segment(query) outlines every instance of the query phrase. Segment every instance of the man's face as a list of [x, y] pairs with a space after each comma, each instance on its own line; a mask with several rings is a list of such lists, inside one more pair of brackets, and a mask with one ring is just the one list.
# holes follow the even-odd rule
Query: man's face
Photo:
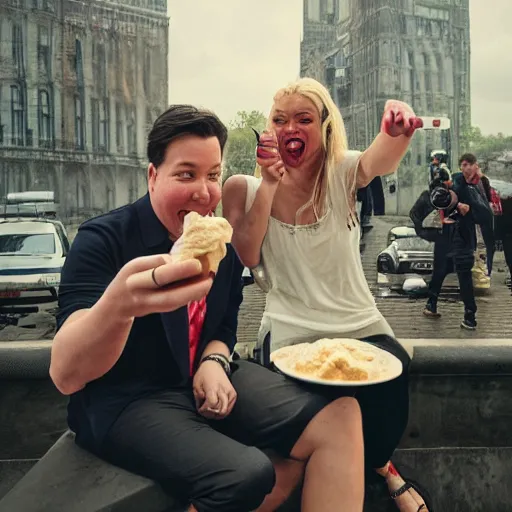
[[480, 170], [477, 162], [473, 163], [469, 162], [465, 160], [461, 164], [461, 170], [464, 176], [467, 183], [476, 184], [479, 180], [480, 174]]
[[148, 168], [148, 187], [152, 206], [158, 218], [167, 229], [172, 240], [176, 240], [182, 233], [184, 216], [192, 210], [204, 216], [214, 211], [221, 198], [221, 149], [217, 137], [202, 138], [194, 135], [185, 135], [169, 143], [167, 148], [164, 161], [157, 169], [151, 163]]

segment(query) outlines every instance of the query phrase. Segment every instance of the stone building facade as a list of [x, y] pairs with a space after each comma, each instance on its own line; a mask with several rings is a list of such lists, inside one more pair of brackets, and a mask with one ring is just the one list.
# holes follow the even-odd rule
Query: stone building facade
[[470, 43], [469, 0], [304, 0], [304, 26], [301, 50], [301, 76], [312, 76], [327, 85], [344, 118], [351, 147], [362, 149], [367, 147], [378, 132], [384, 105], [387, 99], [394, 98], [409, 102], [419, 115], [447, 117], [451, 119], [451, 134], [439, 132], [423, 132], [415, 136], [412, 149], [403, 161], [406, 166], [426, 166], [430, 150], [448, 146], [454, 156], [459, 154], [459, 136], [471, 123], [470, 96]]
[[168, 22], [166, 0], [3, 0], [0, 4], [0, 198], [9, 192], [28, 190], [54, 190], [63, 216], [95, 214], [129, 202], [144, 193], [146, 185], [145, 139], [148, 127], [168, 103]]

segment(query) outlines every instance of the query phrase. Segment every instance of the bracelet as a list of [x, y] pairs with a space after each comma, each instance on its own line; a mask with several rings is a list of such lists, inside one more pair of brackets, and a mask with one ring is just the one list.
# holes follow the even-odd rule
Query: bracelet
[[228, 358], [222, 354], [213, 353], [208, 355], [201, 359], [200, 364], [200, 366], [203, 362], [208, 361], [214, 361], [221, 365], [227, 375], [230, 376], [231, 374], [231, 368], [230, 363]]

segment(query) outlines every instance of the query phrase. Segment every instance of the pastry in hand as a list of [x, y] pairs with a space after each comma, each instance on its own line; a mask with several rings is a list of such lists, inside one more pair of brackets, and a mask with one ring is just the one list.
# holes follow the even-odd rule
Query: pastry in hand
[[173, 261], [182, 261], [190, 259], [197, 259], [202, 263], [202, 275], [216, 274], [221, 261], [226, 255], [227, 251], [226, 244], [231, 242], [233, 229], [227, 220], [221, 217], [206, 216], [204, 217], [196, 212], [190, 212], [184, 217], [183, 233], [173, 246], [170, 253], [173, 257]]

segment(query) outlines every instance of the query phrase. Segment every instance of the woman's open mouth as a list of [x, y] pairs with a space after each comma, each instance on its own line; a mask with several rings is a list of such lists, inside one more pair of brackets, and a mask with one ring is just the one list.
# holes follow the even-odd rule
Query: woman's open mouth
[[284, 154], [290, 159], [294, 161], [298, 161], [303, 155], [305, 151], [305, 144], [303, 140], [299, 138], [290, 138], [285, 141], [285, 149]]

